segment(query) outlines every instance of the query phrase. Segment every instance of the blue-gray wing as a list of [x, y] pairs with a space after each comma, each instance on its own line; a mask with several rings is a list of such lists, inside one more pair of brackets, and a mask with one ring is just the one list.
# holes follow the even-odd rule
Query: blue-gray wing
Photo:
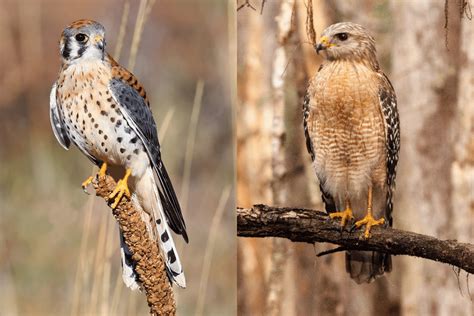
[[68, 150], [71, 142], [66, 133], [66, 130], [62, 122], [59, 110], [58, 111], [56, 96], [56, 84], [55, 82], [50, 93], [50, 120], [53, 131], [55, 136], [57, 140], [64, 149]]
[[169, 225], [177, 234], [181, 234], [187, 243], [188, 240], [185, 223], [182, 214], [180, 206], [170, 179], [161, 158], [160, 147], [155, 123], [150, 109], [139, 92], [128, 84], [118, 79], [112, 79], [109, 84], [109, 88], [116, 102], [120, 105], [120, 109], [130, 127], [138, 134], [147, 152], [158, 179], [158, 190], [165, 214]]

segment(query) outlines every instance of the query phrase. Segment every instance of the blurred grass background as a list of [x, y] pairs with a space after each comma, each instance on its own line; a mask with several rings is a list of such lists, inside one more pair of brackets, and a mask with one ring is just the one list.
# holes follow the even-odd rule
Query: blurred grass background
[[[143, 294], [129, 290], [122, 284], [117, 226], [109, 210], [101, 199], [83, 194], [80, 184], [93, 171], [90, 162], [74, 148], [65, 152], [55, 140], [49, 122], [49, 92], [59, 70], [58, 39], [64, 27], [74, 20], [85, 18], [96, 20], [105, 26], [108, 53], [114, 54], [123, 16], [125, 31], [119, 62], [126, 67], [130, 66], [130, 50], [140, 5], [139, 1], [118, 1], [0, 0], [0, 13], [0, 158], [0, 315], [145, 315], [149, 312]], [[151, 9], [144, 25], [133, 71], [145, 87], [149, 96], [160, 133], [163, 158], [181, 200], [190, 238], [189, 246], [178, 240], [178, 247], [187, 278], [188, 289], [175, 289], [179, 314], [231, 315], [236, 313], [236, 293], [235, 224], [233, 214], [227, 210], [234, 210], [234, 184], [231, 99], [234, 92], [230, 75], [232, 55], [228, 29], [233, 27], [228, 15], [235, 7], [226, 1], [161, 0], [154, 2], [148, 0]], [[191, 122], [193, 109], [197, 120], [195, 131]], [[202, 82], [202, 101], [196, 93], [200, 91], [198, 82]], [[185, 165], [190, 169], [188, 175], [184, 175]], [[203, 308], [197, 311], [198, 300]]]

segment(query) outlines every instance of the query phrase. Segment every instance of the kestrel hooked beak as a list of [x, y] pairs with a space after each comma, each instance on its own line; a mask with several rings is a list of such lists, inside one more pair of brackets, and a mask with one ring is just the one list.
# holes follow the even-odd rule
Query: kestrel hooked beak
[[105, 42], [104, 37], [100, 35], [96, 35], [94, 38], [94, 42], [100, 50], [104, 51], [105, 46]]

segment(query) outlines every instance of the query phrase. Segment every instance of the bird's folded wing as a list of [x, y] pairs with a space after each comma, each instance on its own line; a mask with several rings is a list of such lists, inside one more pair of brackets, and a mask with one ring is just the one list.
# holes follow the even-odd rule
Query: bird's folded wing
[[64, 149], [69, 149], [71, 143], [66, 133], [65, 127], [62, 124], [60, 114], [57, 106], [56, 93], [56, 83], [54, 83], [52, 89], [50, 93], [50, 120], [53, 131], [55, 136], [57, 140]]
[[160, 197], [169, 226], [178, 234], [181, 234], [186, 241], [189, 241], [186, 232], [186, 228], [179, 203], [165, 167], [161, 159], [160, 148], [155, 122], [150, 109], [147, 105], [145, 100], [136, 89], [126, 82], [118, 79], [112, 79], [109, 84], [109, 88], [114, 99], [117, 103], [123, 115], [130, 126], [139, 136], [153, 165], [156, 175], [159, 181], [158, 189]]

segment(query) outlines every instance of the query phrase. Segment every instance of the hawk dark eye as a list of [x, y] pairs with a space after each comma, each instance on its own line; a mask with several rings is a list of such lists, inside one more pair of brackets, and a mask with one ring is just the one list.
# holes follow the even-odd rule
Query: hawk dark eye
[[348, 34], [346, 33], [340, 33], [336, 34], [336, 36], [339, 40], [344, 41], [348, 39]]
[[80, 33], [76, 35], [75, 38], [78, 42], [83, 42], [87, 41], [88, 37], [84, 34]]

